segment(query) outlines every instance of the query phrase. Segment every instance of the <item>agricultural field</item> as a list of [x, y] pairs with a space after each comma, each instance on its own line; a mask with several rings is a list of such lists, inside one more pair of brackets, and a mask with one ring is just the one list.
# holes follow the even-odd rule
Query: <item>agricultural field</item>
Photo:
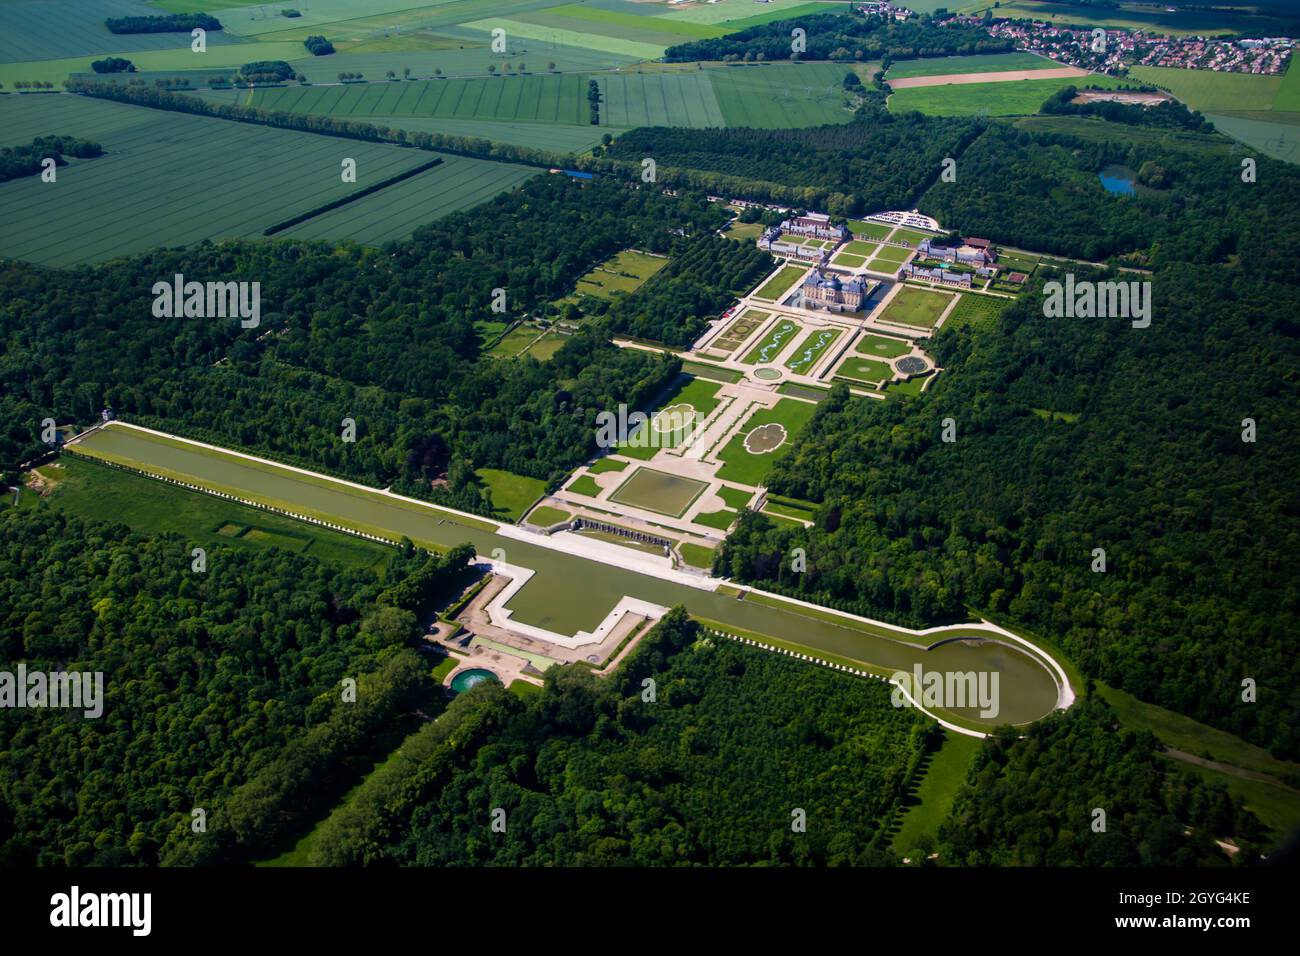
[[1167, 90], [1191, 108], [1203, 112], [1216, 112], [1228, 110], [1267, 110], [1275, 108], [1275, 103], [1283, 86], [1283, 77], [1161, 67], [1135, 66], [1129, 71], [1134, 78]]
[[839, 338], [841, 331], [834, 329], [819, 329], [810, 332], [806, 338], [798, 345], [786, 363], [786, 367], [796, 374], [808, 374], [832, 345]]
[[407, 180], [397, 183], [359, 201], [322, 214], [277, 234], [282, 238], [348, 240], [365, 245], [379, 245], [385, 242], [408, 238], [418, 227], [455, 212], [474, 206], [510, 189], [539, 172], [535, 168], [446, 154], [439, 165]]
[[1027, 51], [1019, 51], [1010, 53], [926, 58], [895, 61], [886, 75], [886, 81], [917, 77], [1017, 71], [1059, 68], [1061, 64]]
[[[608, 74], [597, 77], [605, 101], [601, 105], [601, 125], [623, 128], [672, 125], [704, 128], [728, 125], [716, 96], [714, 84], [708, 71], [677, 73], [646, 73]], [[581, 95], [581, 108], [586, 111], [586, 85], [584, 81]]]
[[503, 121], [554, 122], [576, 126], [588, 122], [585, 77], [574, 74], [532, 74], [525, 76], [450, 79], [263, 89], [246, 92], [242, 102], [264, 109], [317, 114], [341, 118], [422, 116]]
[[[1040, 80], [1029, 79], [990, 83], [978, 83], [916, 87], [896, 91], [889, 96], [888, 107], [893, 114], [915, 111], [936, 116], [1008, 116], [1036, 114], [1044, 102], [1056, 91], [1066, 86], [1082, 86], [1084, 81], [1076, 77]], [[1120, 81], [1105, 75], [1093, 75], [1086, 80], [1088, 86], [1106, 89], [1115, 88]]]
[[575, 20], [573, 29], [547, 24], [530, 23], [524, 20], [500, 17], [489, 17], [463, 23], [465, 29], [481, 34], [481, 40], [487, 41], [495, 29], [506, 30], [506, 36], [567, 46], [600, 50], [608, 53], [648, 60], [659, 58], [675, 38], [670, 38], [670, 42], [662, 44], [600, 34], [582, 28], [584, 24]]
[[845, 107], [845, 96], [841, 85], [846, 71], [842, 65], [825, 63], [777, 64], [723, 67], [700, 72], [711, 80], [724, 125], [763, 128], [796, 128], [849, 122], [854, 115]]
[[680, 517], [709, 486], [706, 482], [677, 476], [646, 467], [639, 467], [609, 495], [609, 501], [674, 517]]
[[880, 317], [881, 321], [885, 321], [920, 328], [933, 328], [944, 311], [953, 300], [953, 294], [905, 286], [896, 294]]
[[779, 400], [775, 407], [762, 409], [752, 413], [742, 426], [742, 431], [731, 439], [718, 455], [724, 463], [717, 473], [717, 477], [723, 480], [754, 487], [761, 486], [774, 461], [788, 451], [793, 441], [813, 417], [817, 404], [788, 398]]
[[888, 359], [893, 359], [908, 354], [911, 350], [911, 343], [906, 340], [875, 334], [869, 333], [863, 335], [855, 344], [855, 351], [861, 354]]
[[785, 265], [752, 294], [754, 298], [766, 301], [780, 302], [808, 270], [808, 266], [794, 265]]
[[799, 324], [783, 318], [741, 361], [745, 364], [769, 364], [774, 361], [787, 345], [800, 328]]
[[[341, 183], [339, 173], [340, 142], [334, 138], [69, 96], [0, 98], [0, 120], [16, 142], [42, 135], [63, 134], [93, 138], [105, 145], [106, 155], [94, 159], [74, 160], [60, 171], [55, 189], [33, 177], [0, 184], [0, 216], [8, 226], [0, 240], [0, 254], [58, 266], [93, 262], [162, 245], [185, 245], [207, 239], [260, 236], [267, 228], [427, 162], [437, 154], [377, 144], [348, 142], [348, 154], [358, 160], [358, 182]], [[382, 201], [384, 190], [362, 199], [357, 208]], [[165, 151], [169, 162], [159, 165], [156, 157]]]
[[1174, 9], [1165, 5], [1154, 5], [1147, 3], [1121, 3], [1114, 7], [1035, 0], [1014, 0], [1001, 3], [996, 12], [1001, 17], [1038, 19], [1054, 25], [1103, 26], [1149, 31], [1178, 36], [1210, 36], [1268, 29], [1271, 22], [1267, 17], [1257, 17], [1247, 13], [1221, 9], [1210, 9], [1208, 4], [1199, 9]]
[[1276, 159], [1300, 165], [1300, 113], [1292, 112], [1287, 113], [1273, 112], [1268, 120], [1236, 114], [1205, 113], [1219, 131], [1248, 144]]
[[[156, 10], [141, 0], [60, 0], [41, 2], [34, 0], [8, 0], [0, 4], [0, 63], [62, 59], [77, 56], [132, 53], [184, 47], [189, 53], [189, 36], [176, 34], [113, 34], [104, 25], [105, 18], [157, 14]], [[208, 34], [208, 48], [241, 44], [240, 38], [221, 31]]]
[[670, 259], [629, 249], [621, 252], [594, 267], [583, 276], [578, 279], [573, 293], [553, 303], [562, 313], [565, 306], [570, 304], [580, 308], [584, 298], [589, 296], [598, 299], [608, 301], [619, 295], [632, 294], [668, 264]]

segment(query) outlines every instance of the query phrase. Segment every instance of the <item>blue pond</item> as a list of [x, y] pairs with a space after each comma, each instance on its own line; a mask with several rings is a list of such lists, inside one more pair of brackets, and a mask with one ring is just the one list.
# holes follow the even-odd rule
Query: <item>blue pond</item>
[[1114, 194], [1133, 195], [1136, 191], [1136, 174], [1125, 166], [1108, 165], [1098, 175], [1101, 183], [1106, 191]]

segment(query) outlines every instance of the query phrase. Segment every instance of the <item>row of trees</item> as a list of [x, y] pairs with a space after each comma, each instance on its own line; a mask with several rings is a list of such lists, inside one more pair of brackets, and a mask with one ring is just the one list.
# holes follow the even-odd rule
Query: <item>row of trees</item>
[[188, 33], [197, 28], [209, 31], [219, 31], [223, 29], [222, 24], [214, 17], [205, 13], [172, 13], [174, 14], [134, 16], [105, 19], [105, 27], [114, 34], [128, 34], [174, 32], [183, 32]]

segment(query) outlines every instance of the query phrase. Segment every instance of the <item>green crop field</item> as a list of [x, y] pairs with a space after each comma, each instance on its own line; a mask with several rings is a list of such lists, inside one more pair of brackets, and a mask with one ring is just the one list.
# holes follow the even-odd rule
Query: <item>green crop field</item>
[[472, 78], [262, 89], [245, 94], [244, 103], [261, 108], [350, 118], [359, 116], [392, 117], [414, 116], [507, 121], [557, 122], [576, 126], [588, 122], [585, 77], [573, 74], [555, 75], [535, 74], [531, 75]]
[[1254, 147], [1273, 158], [1300, 165], [1300, 113], [1274, 112], [1269, 120], [1253, 118], [1259, 114], [1248, 117], [1211, 113], [1205, 114], [1215, 125], [1219, 131]]
[[874, 334], [864, 334], [855, 345], [855, 351], [865, 355], [876, 356], [887, 359], [897, 358], [907, 354], [911, 351], [911, 343], [905, 340]]
[[808, 374], [816, 364], [841, 334], [839, 330], [831, 329], [812, 330], [808, 335], [795, 349], [790, 358], [786, 363], [786, 367], [797, 374]]
[[308, 220], [277, 234], [283, 238], [348, 240], [361, 244], [374, 245], [407, 238], [420, 226], [457, 211], [477, 205], [539, 173], [535, 168], [446, 154], [438, 166], [362, 199]]
[[[0, 120], [15, 141], [28, 141], [37, 135], [64, 134], [97, 139], [106, 147], [106, 156], [76, 161], [60, 170], [54, 187], [32, 177], [0, 184], [0, 217], [8, 225], [0, 239], [0, 255], [63, 266], [102, 260], [162, 245], [184, 245], [207, 239], [260, 236], [267, 227], [308, 211], [435, 158], [435, 154], [379, 144], [347, 142], [347, 155], [357, 160], [358, 183], [342, 183], [339, 175], [341, 148], [336, 138], [69, 96], [0, 98]], [[381, 202], [383, 190], [360, 202]], [[157, 161], [165, 151], [167, 163]]]
[[702, 4], [676, 9], [660, 7], [656, 18], [679, 20], [695, 23], [712, 24], [725, 23], [729, 33], [770, 21], [828, 11], [828, 5], [800, 0], [770, 0], [762, 13], [754, 13], [755, 5], [728, 0], [728, 2], [715, 4]]
[[906, 78], [991, 72], [1002, 72], [1058, 68], [1063, 65], [1030, 52], [1018, 51], [1010, 53], [924, 58], [894, 61], [886, 76], [886, 81]]
[[[724, 463], [717, 473], [717, 477], [723, 480], [753, 487], [761, 485], [776, 459], [788, 453], [793, 441], [813, 417], [817, 408], [816, 404], [795, 399], [781, 399], [774, 407], [757, 410], [745, 421], [740, 432], [731, 439], [717, 456]], [[785, 430], [783, 440], [775, 449], [757, 454], [746, 449], [746, 440], [755, 430], [776, 424]]]
[[766, 281], [757, 291], [753, 293], [753, 297], [767, 301], [778, 301], [783, 298], [807, 271], [807, 267], [798, 265], [786, 265], [771, 278]]
[[[1281, 111], [1300, 111], [1300, 67], [1296, 67], [1296, 59], [1293, 55], [1289, 63], [1287, 71], [1283, 77], [1280, 87], [1273, 103], [1273, 109]], [[1240, 109], [1245, 107], [1236, 107]]]
[[332, 563], [361, 568], [382, 568], [393, 552], [383, 545], [212, 496], [180, 488], [73, 456], [63, 456], [57, 463], [40, 468], [40, 473], [54, 482], [54, 490], [47, 499], [54, 508], [95, 520], [122, 523], [145, 534], [175, 533], [203, 547], [220, 545], [239, 550], [279, 547]]
[[798, 128], [851, 121], [854, 115], [845, 106], [845, 96], [841, 85], [846, 71], [842, 65], [824, 63], [776, 64], [722, 67], [701, 72], [710, 78], [725, 125], [761, 128]]
[[[602, 124], [615, 127], [660, 126], [717, 127], [727, 125], [714, 90], [714, 85], [708, 73], [701, 71], [684, 73], [610, 74], [598, 77], [604, 98], [601, 108]], [[587, 109], [584, 81], [581, 108]]]
[[[124, 4], [118, 0], [78, 0], [72, 3], [55, 4], [8, 0], [0, 3], [0, 62], [51, 60], [81, 55], [130, 54], [183, 47], [189, 52], [189, 34], [112, 34], [103, 23], [107, 17], [120, 16], [127, 12], [150, 13], [143, 5]], [[239, 38], [210, 30], [207, 37], [209, 50], [239, 44]]]
[[938, 319], [953, 299], [952, 294], [911, 287], [904, 287], [896, 294], [880, 317], [882, 321], [887, 321], [920, 328], [933, 328]]
[[1160, 33], [1178, 36], [1210, 36], [1253, 30], [1268, 29], [1269, 20], [1252, 16], [1248, 13], [1221, 9], [1209, 9], [1209, 3], [1201, 9], [1175, 9], [1165, 4], [1121, 3], [1115, 6], [1073, 4], [1059, 0], [1044, 2], [1037, 0], [1015, 0], [1001, 3], [995, 13], [1000, 17], [1037, 19], [1054, 25], [1103, 26]]
[[[896, 91], [889, 96], [888, 107], [893, 114], [915, 111], [938, 116], [969, 116], [976, 115], [1007, 116], [1036, 114], [1041, 106], [1053, 93], [1064, 87], [1086, 85], [1083, 78], [1032, 79], [987, 83], [955, 84], [925, 87], [914, 87]], [[1109, 76], [1095, 75], [1086, 79], [1087, 86], [1107, 89], [1115, 88], [1121, 82]]]
[[1129, 71], [1134, 78], [1165, 89], [1193, 109], [1205, 112], [1229, 110], [1263, 110], [1272, 109], [1283, 85], [1283, 77], [1159, 67], [1135, 66]]
[[783, 319], [741, 360], [745, 364], [768, 364], [774, 361], [800, 327], [793, 321]]
[[463, 23], [466, 29], [480, 33], [485, 40], [491, 36], [491, 31], [495, 29], [505, 30], [508, 37], [593, 49], [640, 59], [656, 59], [662, 56], [664, 50], [675, 38], [670, 38], [670, 43], [656, 43], [603, 35], [583, 29], [581, 21], [573, 20], [574, 30], [549, 24], [530, 23], [524, 20], [498, 17], [490, 17]]

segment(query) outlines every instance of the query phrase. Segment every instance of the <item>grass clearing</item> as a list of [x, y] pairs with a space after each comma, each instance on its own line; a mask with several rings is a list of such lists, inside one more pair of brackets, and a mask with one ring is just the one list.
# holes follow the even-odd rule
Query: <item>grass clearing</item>
[[919, 849], [923, 840], [929, 842], [936, 841], [939, 827], [947, 817], [958, 790], [964, 782], [975, 755], [983, 744], [983, 740], [945, 730], [943, 745], [928, 758], [928, 765], [915, 789], [913, 800], [902, 815], [900, 826], [892, 840], [892, 849], [901, 856], [910, 854]]
[[895, 338], [872, 333], [866, 333], [855, 343], [855, 351], [865, 355], [876, 356], [886, 359], [898, 358], [910, 353], [912, 346], [909, 340]]
[[166, 484], [75, 456], [64, 456], [55, 464], [40, 469], [57, 479], [57, 486], [46, 500], [51, 507], [93, 520], [124, 524], [144, 534], [177, 534], [200, 545], [257, 550], [275, 546], [339, 565], [380, 570], [393, 552], [383, 545], [212, 496]]
[[497, 469], [481, 468], [474, 472], [488, 488], [493, 504], [494, 513], [498, 513], [512, 521], [517, 521], [532, 504], [546, 492], [546, 482], [541, 480]]
[[574, 292], [554, 303], [559, 308], [571, 303], [581, 309], [582, 300], [588, 296], [608, 302], [618, 295], [627, 295], [633, 293], [668, 264], [670, 260], [662, 256], [655, 256], [629, 249], [620, 252], [594, 267], [577, 280]]
[[846, 380], [856, 384], [862, 384], [877, 388], [893, 377], [893, 368], [885, 362], [872, 359], [866, 359], [849, 356], [839, 365], [834, 374], [835, 378]]
[[540, 506], [528, 514], [528, 523], [542, 527], [550, 527], [554, 525], [570, 521], [573, 517], [570, 512], [548, 506]]
[[881, 321], [885, 321], [920, 328], [933, 328], [941, 315], [954, 298], [951, 294], [905, 286], [896, 294], [880, 317]]
[[568, 485], [565, 490], [569, 491], [575, 494], [593, 497], [599, 496], [602, 490], [599, 484], [591, 477], [587, 475], [582, 475], [577, 478]]
[[841, 335], [840, 329], [819, 329], [811, 331], [795, 349], [790, 358], [785, 364], [788, 369], [797, 374], [808, 374], [831, 346]]
[[794, 265], [785, 265], [753, 293], [753, 297], [760, 300], [778, 302], [783, 299], [808, 270], [808, 266]]
[[588, 472], [594, 474], [599, 474], [624, 471], [628, 466], [627, 462], [606, 457], [598, 460], [592, 465], [587, 468]]
[[711, 569], [716, 551], [716, 549], [707, 547], [689, 542], [682, 542], [678, 547], [683, 560], [690, 566], [706, 570]]

